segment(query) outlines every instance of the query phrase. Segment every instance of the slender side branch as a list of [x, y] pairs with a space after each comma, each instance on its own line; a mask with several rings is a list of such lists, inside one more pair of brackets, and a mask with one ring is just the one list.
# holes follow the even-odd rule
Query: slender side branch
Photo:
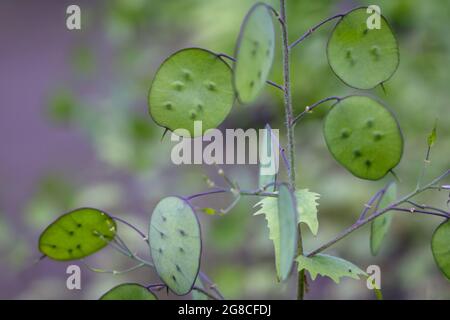
[[223, 189], [225, 188], [221, 189], [211, 190], [194, 194], [187, 197], [184, 199], [188, 201], [193, 199], [196, 198], [213, 194], [222, 193], [226, 193], [231, 191], [228, 189]]
[[[242, 190], [240, 189], [235, 191], [237, 194], [249, 196], [261, 196], [278, 197], [278, 194], [273, 192], [265, 192], [264, 190], [273, 184], [269, 184], [269, 185], [262, 187], [264, 188], [253, 190]], [[207, 196], [212, 194], [223, 193], [232, 193], [234, 192], [230, 189], [222, 188], [214, 190], [213, 190], [197, 193], [192, 195], [185, 198], [188, 201], [198, 197]]]
[[200, 271], [199, 274], [199, 276], [204, 283], [205, 281], [208, 285], [210, 290], [214, 292], [221, 300], [225, 300], [224, 296], [222, 295], [218, 289], [216, 284], [212, 282], [206, 274]]
[[[268, 80], [266, 82], [267, 84], [272, 86], [284, 92], [284, 87], [272, 81]], [[228, 59], [234, 62], [236, 62], [236, 59], [233, 57], [227, 54], [223, 53], [219, 53], [215, 55], [218, 57], [223, 57]]]
[[332, 96], [325, 98], [315, 103], [310, 106], [306, 106], [305, 110], [295, 117], [291, 123], [291, 126], [295, 125], [297, 121], [298, 121], [302, 118], [307, 114], [312, 112], [315, 108], [325, 102], [333, 100], [336, 100], [336, 103], [342, 100], [344, 98], [342, 97], [335, 96]]
[[322, 21], [310, 29], [306, 32], [299, 38], [292, 43], [289, 47], [291, 49], [308, 37], [316, 30], [320, 27], [328, 22], [333, 20], [336, 19], [340, 19], [346, 14], [337, 14]]
[[290, 165], [286, 155], [285, 149], [280, 147], [280, 154], [283, 160], [285, 166], [288, 173], [289, 175], [290, 169]]
[[[360, 221], [365, 218], [366, 215], [369, 210], [373, 208], [373, 204], [378, 200], [381, 199], [384, 194], [386, 190], [386, 187], [377, 192], [364, 206], [364, 209], [363, 209], [359, 218], [358, 221]], [[377, 207], [374, 209], [377, 210]], [[379, 200], [378, 203], [376, 204], [379, 204]]]
[[417, 189], [421, 187], [420, 186], [425, 175], [427, 168], [429, 165], [431, 161], [430, 159], [431, 153], [431, 147], [432, 146], [428, 145], [425, 158], [423, 162], [423, 163], [420, 175], [419, 175], [416, 187]]
[[144, 241], [148, 242], [148, 239], [146, 235], [136, 227], [130, 223], [123, 219], [113, 216], [111, 216], [112, 219], [116, 221], [120, 222], [125, 225], [132, 229], [142, 237]]
[[391, 209], [394, 211], [405, 212], [414, 214], [415, 213], [420, 213], [430, 215], [438, 216], [446, 218], [450, 218], [450, 214], [444, 213], [438, 213], [438, 212], [422, 210], [414, 208], [402, 208], [396, 207]]
[[439, 208], [433, 207], [434, 206], [429, 206], [425, 204], [418, 204], [412, 201], [408, 200], [407, 203], [411, 204], [416, 207], [422, 209], [427, 209], [438, 212], [445, 214], [450, 215], [450, 212], [448, 212]]
[[[307, 255], [309, 257], [313, 256], [325, 250], [347, 236], [354, 231], [358, 229], [364, 225], [385, 213], [391, 210], [399, 209], [397, 207], [403, 203], [409, 200], [418, 194], [426, 190], [431, 189], [439, 182], [445, 178], [450, 175], [450, 168], [444, 172], [444, 173], [437, 177], [425, 186], [421, 187], [401, 198], [396, 201], [387, 207], [382, 209], [378, 210], [374, 213], [368, 217], [362, 220], [358, 221], [348, 228], [342, 232], [337, 236], [333, 239], [314, 250]], [[432, 213], [435, 215], [440, 215], [437, 213]], [[447, 215], [444, 217], [449, 218], [449, 216]], [[425, 213], [424, 211], [419, 213]]]
[[143, 263], [140, 263], [134, 266], [124, 270], [109, 270], [98, 268], [96, 268], [89, 266], [84, 260], [83, 263], [86, 267], [88, 269], [93, 272], [100, 273], [108, 273], [116, 275], [125, 274], [141, 268], [145, 266], [147, 265]]

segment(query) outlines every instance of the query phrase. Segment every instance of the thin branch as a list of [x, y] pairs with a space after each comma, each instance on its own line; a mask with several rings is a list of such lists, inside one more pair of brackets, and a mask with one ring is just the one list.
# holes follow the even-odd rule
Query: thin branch
[[222, 295], [218, 289], [216, 284], [212, 282], [206, 274], [200, 271], [199, 273], [199, 277], [200, 277], [202, 281], [207, 283], [209, 287], [209, 289], [213, 291], [221, 300], [225, 300], [224, 296]]
[[435, 207], [429, 206], [425, 204], [418, 204], [412, 201], [408, 200], [407, 203], [411, 204], [416, 207], [422, 209], [427, 209], [431, 210], [445, 214], [449, 215], [450, 213], [446, 211]]
[[302, 112], [297, 116], [294, 119], [291, 123], [291, 127], [292, 126], [307, 114], [312, 112], [316, 107], [325, 102], [333, 100], [336, 100], [336, 103], [342, 100], [344, 98], [342, 97], [335, 96], [331, 96], [318, 101], [311, 106], [307, 106], [303, 112]]
[[303, 35], [292, 43], [289, 47], [289, 49], [291, 49], [311, 35], [312, 33], [320, 27], [328, 22], [338, 18], [340, 19], [346, 14], [338, 14], [324, 20], [320, 22], [316, 25], [303, 34]]
[[427, 148], [426, 155], [425, 159], [424, 159], [421, 171], [419, 176], [417, 182], [416, 188], [420, 188], [421, 183], [425, 175], [427, 168], [428, 167], [430, 163], [431, 147], [432, 146], [428, 146]]
[[130, 223], [123, 219], [113, 216], [111, 216], [112, 219], [122, 223], [123, 224], [129, 227], [135, 231], [142, 237], [144, 241], [148, 242], [148, 240], [147, 236], [136, 227]]
[[184, 199], [188, 201], [198, 197], [206, 196], [208, 195], [220, 193], [226, 193], [231, 191], [228, 189], [217, 189], [215, 190], [211, 190], [194, 194], [187, 197]]
[[113, 240], [114, 241], [119, 245], [126, 251], [130, 253], [132, 256], [133, 254], [129, 248], [126, 244], [118, 234], [116, 234]]
[[[239, 189], [235, 192], [241, 195], [252, 196], [263, 196], [274, 197], [278, 197], [278, 194], [273, 192], [265, 192], [264, 189], [274, 184], [272, 183], [260, 189], [252, 190], [241, 190]], [[233, 193], [230, 189], [222, 188], [214, 190], [213, 190], [197, 193], [192, 195], [185, 198], [184, 199], [188, 201], [198, 197], [207, 196], [212, 194], [223, 193]]]
[[[361, 213], [359, 218], [358, 221], [360, 221], [364, 219], [368, 211], [373, 208], [373, 204], [378, 200], [382, 198], [386, 190], [386, 187], [385, 187], [380, 190], [374, 195], [372, 197], [364, 206], [364, 208]], [[377, 209], [376, 207], [375, 211]], [[379, 200], [378, 203], [379, 205]]]
[[[272, 86], [284, 92], [284, 87], [272, 81], [268, 80], [266, 82], [267, 84]], [[227, 54], [223, 53], [219, 53], [215, 55], [218, 57], [223, 57], [228, 59], [234, 62], [236, 62], [236, 59], [233, 57]]]
[[151, 284], [147, 286], [146, 285], [146, 289], [150, 291], [151, 293], [152, 291], [152, 289], [156, 291], [159, 291], [165, 288], [167, 288], [167, 285], [163, 283], [158, 283], [156, 284]]
[[399, 177], [392, 168], [390, 171], [389, 169], [389, 173], [391, 173], [395, 180], [399, 183], [401, 183], [401, 179]]
[[240, 199], [240, 194], [238, 194], [232, 202], [224, 209], [220, 209], [220, 213], [224, 215], [225, 214], [226, 214], [230, 211], [236, 206]]
[[[432, 189], [436, 184], [450, 175], [450, 168], [442, 174], [423, 187], [421, 187], [401, 198], [397, 200], [393, 203], [387, 207], [382, 209], [378, 210], [374, 213], [368, 217], [360, 221], [358, 221], [342, 232], [334, 238], [311, 252], [307, 255], [308, 257], [313, 256], [325, 250], [344, 238], [354, 231], [358, 229], [374, 219], [391, 210], [392, 210], [403, 203], [409, 200], [420, 193], [429, 189]], [[445, 217], [448, 218], [448, 216]]]
[[407, 212], [412, 214], [416, 213], [420, 213], [430, 215], [438, 216], [446, 218], [450, 218], [450, 215], [447, 213], [438, 213], [438, 212], [422, 210], [414, 208], [402, 208], [397, 207], [390, 209], [394, 211]]
[[105, 242], [107, 244], [112, 246], [115, 250], [124, 255], [128, 257], [130, 257], [130, 253], [124, 248], [119, 244], [116, 243], [118, 242], [112, 241], [115, 239], [107, 239], [104, 235], [99, 232], [94, 230], [93, 233], [95, 235]]
[[285, 152], [285, 149], [280, 146], [280, 153], [282, 157], [284, 163], [288, 173], [289, 175], [290, 169], [290, 165]]
[[280, 17], [279, 13], [277, 12], [279, 11], [275, 11], [277, 10], [270, 5], [265, 3], [264, 4], [265, 6], [272, 11], [276, 18], [279, 19]]
[[134, 266], [124, 270], [118, 270], [120, 271], [114, 270], [108, 270], [99, 268], [95, 268], [90, 266], [83, 260], [82, 261], [86, 268], [93, 272], [100, 273], [108, 273], [112, 274], [117, 275], [128, 273], [146, 266], [146, 264], [144, 263], [140, 263]]
[[274, 87], [279, 89], [280, 90], [284, 92], [284, 90], [283, 86], [280, 85], [272, 81], [268, 80], [267, 79], [266, 83]]
[[107, 239], [100, 233], [96, 231], [93, 233], [108, 244], [112, 246], [115, 250], [124, 255], [139, 262], [143, 263], [148, 266], [153, 267], [154, 267], [154, 264], [141, 258], [135, 253], [134, 253], [129, 249], [125, 245], [125, 247], [119, 243], [118, 243], [116, 239]]

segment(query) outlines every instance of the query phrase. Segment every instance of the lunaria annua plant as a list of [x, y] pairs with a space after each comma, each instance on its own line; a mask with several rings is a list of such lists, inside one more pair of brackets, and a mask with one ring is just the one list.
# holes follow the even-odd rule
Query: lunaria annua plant
[[[313, 281], [319, 275], [326, 276], [338, 283], [342, 277], [365, 279], [368, 275], [350, 261], [321, 253], [362, 226], [371, 223], [370, 250], [374, 256], [379, 252], [395, 211], [443, 217], [443, 222], [430, 237], [433, 256], [444, 277], [450, 280], [450, 214], [447, 210], [414, 202], [415, 197], [427, 190], [446, 191], [450, 188], [442, 182], [450, 173], [450, 169], [428, 182], [424, 182], [426, 168], [430, 161], [430, 152], [436, 140], [436, 126], [429, 136], [425, 162], [416, 186], [407, 195], [397, 195], [396, 181], [390, 182], [369, 199], [355, 223], [331, 240], [312, 250], [304, 251], [300, 224], [304, 223], [315, 236], [318, 232], [317, 203], [319, 195], [306, 189], [296, 189], [295, 170], [294, 130], [301, 120], [321, 104], [330, 101], [334, 102], [324, 121], [323, 132], [326, 145], [337, 162], [358, 178], [377, 181], [392, 172], [400, 161], [403, 153], [403, 136], [394, 114], [379, 100], [362, 94], [340, 97], [334, 96], [325, 98], [309, 106], [300, 114], [294, 115], [291, 101], [290, 52], [317, 29], [329, 22], [337, 22], [329, 38], [326, 53], [329, 65], [339, 80], [356, 89], [369, 89], [385, 83], [395, 72], [399, 64], [399, 50], [396, 38], [386, 19], [369, 8], [361, 7], [323, 20], [292, 43], [288, 43], [288, 28], [285, 0], [280, 0], [279, 11], [267, 4], [257, 3], [251, 8], [244, 19], [233, 56], [197, 48], [186, 48], [172, 54], [161, 65], [154, 78], [148, 98], [150, 115], [157, 124], [167, 130], [186, 129], [192, 136], [194, 121], [202, 121], [204, 131], [218, 126], [229, 114], [236, 99], [244, 105], [254, 101], [267, 84], [279, 89], [284, 96], [286, 134], [287, 146], [275, 146], [270, 126], [266, 124], [265, 148], [272, 150], [280, 149], [288, 179], [284, 183], [275, 175], [261, 175], [256, 190], [243, 190], [219, 168], [219, 173], [224, 179], [226, 186], [218, 188], [211, 182], [212, 189], [188, 196], [171, 196], [160, 200], [151, 215], [147, 234], [124, 220], [111, 216], [99, 209], [81, 208], [61, 216], [44, 231], [39, 240], [39, 249], [47, 258], [64, 261], [83, 259], [109, 245], [136, 262], [136, 266], [124, 271], [111, 271], [116, 274], [147, 266], [155, 271], [163, 282], [147, 285], [128, 283], [113, 288], [100, 299], [133, 299], [152, 300], [157, 298], [155, 292], [165, 288], [178, 295], [192, 294], [193, 299], [224, 299], [219, 290], [200, 268], [202, 249], [201, 229], [191, 200], [217, 193], [231, 193], [236, 199], [224, 212], [230, 211], [242, 196], [252, 196], [259, 200], [255, 206], [255, 215], [264, 214], [269, 228], [269, 236], [274, 245], [276, 277], [280, 282], [297, 279], [297, 299], [303, 299], [305, 292], [305, 272], [309, 273]], [[133, 253], [120, 237], [116, 222], [137, 232], [148, 245], [151, 260], [146, 260]], [[280, 85], [268, 80], [276, 48], [275, 27], [280, 27], [284, 82]], [[369, 28], [369, 20], [378, 18], [378, 28]], [[207, 213], [215, 213], [215, 209], [203, 208]], [[291, 275], [294, 267], [298, 277]]]

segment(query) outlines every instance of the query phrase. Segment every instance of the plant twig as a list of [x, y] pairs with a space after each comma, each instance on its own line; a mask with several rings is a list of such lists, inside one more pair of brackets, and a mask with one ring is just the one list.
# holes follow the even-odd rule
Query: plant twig
[[[267, 84], [272, 86], [282, 91], [284, 91], [284, 87], [272, 81], [268, 80], [266, 82]], [[233, 57], [227, 54], [223, 53], [219, 53], [215, 55], [218, 57], [223, 57], [228, 59], [234, 62], [236, 62], [236, 59]]]
[[450, 214], [443, 212], [445, 213], [442, 213], [431, 211], [422, 210], [414, 208], [404, 208], [396, 207], [391, 209], [391, 210], [396, 211], [411, 213], [420, 213], [429, 215], [433, 215], [443, 217], [448, 219], [449, 217], [450, 219]]
[[226, 193], [231, 191], [228, 189], [222, 188], [224, 189], [219, 189], [206, 191], [194, 194], [184, 198], [187, 201], [191, 200], [195, 198], [196, 198], [213, 194], [222, 193]]
[[425, 175], [427, 168], [428, 167], [430, 163], [431, 147], [432, 146], [428, 145], [426, 153], [426, 156], [423, 162], [423, 163], [420, 174], [418, 178], [416, 187], [417, 189], [421, 187], [420, 186]]
[[313, 32], [326, 23], [335, 19], [340, 19], [346, 14], [337, 14], [322, 21], [318, 23], [318, 24], [311, 28], [307, 31], [300, 37], [292, 43], [289, 47], [289, 49], [291, 49], [311, 35]]
[[306, 107], [304, 111], [299, 114], [299, 115], [295, 117], [291, 123], [291, 126], [295, 125], [297, 121], [298, 121], [302, 118], [307, 114], [312, 112], [315, 108], [325, 102], [332, 100], [336, 100], [336, 103], [342, 100], [344, 98], [342, 97], [335, 96], [331, 96], [326, 98], [325, 98], [311, 105]]
[[[373, 208], [373, 205], [377, 200], [382, 198], [386, 190], [386, 187], [385, 187], [380, 190], [374, 195], [372, 197], [364, 206], [364, 208], [361, 213], [359, 218], [358, 221], [361, 221], [365, 216], [369, 210]], [[378, 203], [379, 205], [379, 200]], [[375, 210], [377, 209], [376, 207]]]
[[225, 300], [224, 296], [222, 295], [218, 289], [216, 284], [212, 282], [206, 274], [200, 271], [199, 274], [199, 278], [200, 276], [201, 280], [207, 283], [210, 290], [212, 290], [221, 300]]
[[410, 200], [409, 200], [405, 202], [411, 204], [416, 207], [422, 209], [427, 209], [431, 210], [445, 214], [450, 214], [450, 213], [444, 210], [431, 206], [424, 204], [418, 204]]
[[132, 229], [142, 237], [144, 241], [148, 242], [148, 240], [147, 236], [136, 227], [130, 223], [123, 219], [118, 217], [112, 216], [111, 217], [112, 219], [121, 223], [127, 226]]
[[[264, 192], [265, 188], [269, 187], [272, 183], [263, 188], [254, 190], [242, 190], [240, 189], [235, 191], [241, 195], [252, 196], [261, 196], [278, 197], [278, 194], [273, 192]], [[211, 190], [198, 193], [189, 196], [184, 198], [184, 199], [188, 201], [198, 197], [207, 196], [212, 194], [223, 193], [233, 193], [231, 189], [224, 188], [220, 188], [220, 189]]]
[[83, 263], [90, 271], [98, 273], [108, 273], [116, 275], [125, 274], [141, 268], [145, 266], [147, 265], [144, 263], [140, 263], [132, 267], [128, 268], [124, 270], [108, 270], [99, 268], [95, 268], [90, 266], [83, 260], [82, 261]]
[[342, 232], [334, 238], [311, 252], [307, 255], [308, 257], [313, 256], [325, 250], [344, 238], [354, 231], [358, 229], [376, 218], [389, 211], [394, 209], [401, 204], [409, 200], [418, 194], [424, 191], [432, 188], [439, 182], [445, 178], [450, 175], [450, 168], [444, 172], [444, 173], [437, 177], [425, 186], [419, 188], [392, 203], [392, 204], [385, 208], [378, 210], [374, 213], [368, 217], [362, 220], [358, 221]]

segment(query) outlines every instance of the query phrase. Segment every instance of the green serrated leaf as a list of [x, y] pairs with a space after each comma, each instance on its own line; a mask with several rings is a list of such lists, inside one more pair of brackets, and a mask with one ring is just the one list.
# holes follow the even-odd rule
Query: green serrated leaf
[[240, 102], [245, 103], [250, 103], [254, 101], [264, 87], [272, 65], [274, 55], [275, 39], [275, 35], [271, 12], [265, 3], [256, 3], [249, 11], [246, 16], [242, 25], [235, 52], [236, 61], [234, 65], [233, 80], [234, 89]]
[[437, 136], [437, 120], [427, 140], [428, 146], [429, 147], [431, 148], [434, 144], [436, 140]]
[[320, 196], [318, 193], [311, 192], [307, 189], [296, 190], [295, 194], [297, 205], [297, 209], [299, 216], [299, 222], [305, 223], [309, 228], [313, 234], [313, 235], [317, 235], [319, 225], [317, 215], [317, 208], [318, 204], [317, 201]]
[[266, 124], [262, 141], [260, 141], [259, 156], [259, 186], [262, 190], [265, 186], [272, 185], [265, 190], [274, 191], [278, 168], [278, 142], [277, 138], [273, 133], [271, 128], [269, 124]]
[[276, 269], [278, 278], [282, 281], [288, 277], [295, 255], [295, 251], [297, 235], [297, 211], [295, 207], [295, 199], [285, 184], [279, 185], [279, 197], [266, 197], [256, 204], [254, 207], [261, 206], [254, 215], [264, 214], [268, 223], [269, 233], [269, 237], [274, 243]]
[[81, 259], [94, 253], [102, 249], [115, 237], [116, 231], [116, 224], [114, 220], [105, 213], [97, 209], [89, 208], [80, 208], [65, 214], [60, 217], [51, 224], [44, 230], [39, 239], [39, 250], [48, 257], [54, 260], [64, 261]]
[[313, 281], [318, 275], [325, 276], [331, 278], [335, 283], [339, 283], [341, 278], [348, 277], [359, 280], [359, 275], [368, 276], [365, 272], [350, 262], [340, 258], [328, 255], [322, 254], [318, 254], [312, 257], [299, 256], [295, 259], [298, 263], [298, 271], [307, 270], [310, 274]]
[[[299, 223], [305, 223], [309, 228], [314, 235], [317, 235], [319, 225], [317, 215], [317, 208], [318, 204], [317, 201], [320, 197], [319, 193], [311, 192], [307, 189], [300, 189], [295, 192], [297, 207], [298, 219]], [[265, 213], [266, 215], [270, 215], [275, 216], [278, 214], [277, 210], [277, 202], [276, 198], [272, 197], [266, 197], [257, 203], [254, 207], [261, 206], [258, 210], [254, 215]], [[270, 230], [270, 223], [269, 228]]]
[[366, 96], [349, 96], [334, 105], [327, 115], [324, 124], [324, 135], [328, 149], [337, 161], [357, 177], [370, 180], [378, 180], [382, 178], [399, 163], [403, 152], [403, 138], [397, 120], [387, 108], [377, 101]]
[[115, 287], [110, 290], [103, 295], [99, 300], [157, 300], [156, 296], [146, 288], [138, 284], [132, 283], [125, 283], [127, 284], [122, 284]]
[[450, 220], [448, 220], [439, 225], [432, 236], [431, 247], [434, 259], [437, 265], [446, 278], [450, 280]]
[[[164, 61], [157, 72], [151, 86], [149, 97], [149, 110], [152, 117], [157, 124], [183, 136], [200, 136], [194, 130], [194, 121], [201, 121], [203, 133], [208, 129], [217, 127], [228, 115], [234, 102], [234, 93], [231, 81], [231, 69], [222, 59], [212, 52], [198, 48], [188, 48], [176, 52]], [[185, 129], [180, 132], [176, 129]]]
[[[381, 247], [383, 241], [390, 227], [393, 215], [388, 212], [373, 220], [371, 224], [371, 231], [370, 242], [371, 252], [373, 256], [377, 255]], [[392, 203], [397, 199], [397, 186], [395, 182], [391, 182], [382, 196], [379, 206], [379, 209], [383, 209]]]
[[188, 202], [178, 197], [168, 197], [161, 200], [155, 208], [151, 217], [149, 229], [149, 241], [151, 245], [151, 253], [157, 273], [164, 282], [175, 294], [182, 295], [187, 294], [192, 288], [199, 272], [201, 253], [201, 241], [200, 226], [194, 211]]
[[399, 64], [399, 51], [397, 41], [388, 23], [384, 17], [380, 14], [380, 28], [369, 29], [367, 25], [367, 21], [370, 16], [366, 11], [367, 7], [362, 7], [351, 11], [344, 16], [336, 25], [329, 39], [327, 47], [327, 53], [328, 61], [332, 69], [336, 76], [349, 86], [361, 89], [370, 89], [388, 80], [395, 72]]

